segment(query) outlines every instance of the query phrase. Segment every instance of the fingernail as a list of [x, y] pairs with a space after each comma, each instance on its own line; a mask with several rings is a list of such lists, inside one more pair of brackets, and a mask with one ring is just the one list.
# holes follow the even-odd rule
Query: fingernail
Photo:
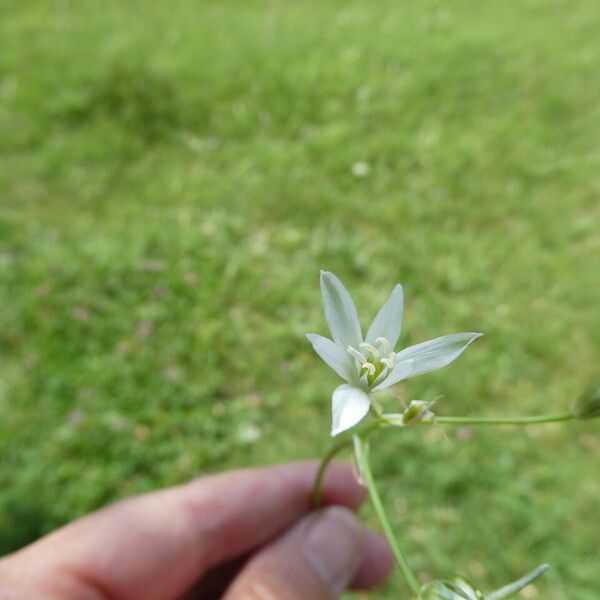
[[340, 593], [351, 579], [359, 565], [362, 554], [364, 539], [363, 529], [351, 511], [340, 507], [332, 507], [320, 511], [311, 517], [304, 532], [302, 543], [302, 551], [314, 569], [318, 573], [334, 594]]

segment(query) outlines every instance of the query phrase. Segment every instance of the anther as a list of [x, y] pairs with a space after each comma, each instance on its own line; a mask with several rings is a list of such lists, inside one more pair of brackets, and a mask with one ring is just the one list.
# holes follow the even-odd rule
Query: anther
[[347, 352], [352, 356], [357, 359], [360, 363], [362, 365], [367, 362], [367, 360], [365, 356], [357, 350], [354, 348], [350, 346], [347, 347]]
[[373, 346], [367, 343], [362, 343], [358, 346], [362, 349], [366, 349], [376, 360], [379, 359], [379, 350], [377, 349]]
[[369, 375], [371, 376], [375, 374], [376, 370], [375, 366], [371, 363], [369, 362], [365, 362], [362, 366], [362, 368], [367, 370]]

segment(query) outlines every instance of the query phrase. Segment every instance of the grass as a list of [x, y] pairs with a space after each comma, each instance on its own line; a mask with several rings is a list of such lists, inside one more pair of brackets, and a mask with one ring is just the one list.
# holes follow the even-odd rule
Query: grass
[[[329, 397], [336, 380], [312, 353], [303, 335], [309, 331], [325, 332], [318, 290], [318, 269], [331, 269], [348, 284], [367, 322], [397, 280], [405, 284], [406, 318], [402, 342], [408, 344], [453, 331], [482, 330], [487, 334], [450, 368], [413, 380], [400, 391], [404, 398], [435, 399], [439, 414], [498, 415], [561, 412], [597, 372], [600, 355], [600, 287], [596, 276], [600, 238], [598, 11], [594, 1], [520, 0], [509, 4], [427, 0], [418, 3], [277, 1], [69, 2], [0, 0], [0, 553], [12, 550], [58, 525], [115, 498], [182, 481], [200, 473], [322, 454], [328, 446]], [[553, 600], [595, 600], [600, 588], [595, 517], [600, 510], [599, 437], [597, 423], [542, 427], [385, 432], [376, 441], [374, 469], [393, 522], [420, 577], [429, 578], [458, 570], [491, 589], [546, 561], [553, 567], [526, 597]], [[395, 598], [406, 592], [397, 577], [376, 597]]]

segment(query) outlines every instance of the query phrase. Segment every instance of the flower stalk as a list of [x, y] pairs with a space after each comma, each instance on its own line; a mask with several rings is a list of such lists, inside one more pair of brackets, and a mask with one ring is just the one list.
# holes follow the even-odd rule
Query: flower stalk
[[412, 571], [404, 554], [396, 540], [390, 524], [387, 518], [384, 507], [376, 487], [375, 483], [368, 460], [366, 442], [364, 437], [356, 436], [355, 441], [355, 446], [358, 465], [365, 484], [368, 489], [370, 498], [381, 525], [384, 534], [396, 561], [408, 584], [414, 594], [418, 594], [421, 586], [418, 580]]
[[569, 413], [559, 413], [561, 414], [530, 416], [501, 418], [495, 417], [478, 417], [446, 416], [435, 416], [434, 423], [445, 425], [525, 425], [549, 423], [560, 422], [571, 420], [575, 418], [573, 414]]
[[352, 439], [347, 439], [336, 444], [331, 447], [321, 460], [315, 479], [312, 492], [312, 508], [317, 509], [321, 506], [322, 496], [322, 486], [324, 477], [327, 469], [330, 463], [341, 450], [352, 445]]

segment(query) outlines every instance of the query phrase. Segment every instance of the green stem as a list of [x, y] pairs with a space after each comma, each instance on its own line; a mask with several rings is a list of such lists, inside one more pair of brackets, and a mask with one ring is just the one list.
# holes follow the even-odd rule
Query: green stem
[[322, 458], [314, 481], [312, 495], [312, 506], [314, 510], [321, 506], [322, 492], [322, 485], [325, 473], [329, 465], [338, 452], [347, 446], [351, 446], [352, 442], [350, 438], [331, 447], [327, 453]]
[[541, 423], [546, 423], [567, 421], [576, 418], [570, 413], [559, 413], [561, 414], [537, 416], [511, 417], [504, 418], [486, 417], [455, 417], [449, 416], [445, 417], [436, 416], [433, 422], [438, 424], [459, 425], [525, 425]]
[[[322, 487], [325, 474], [328, 467], [331, 462], [340, 451], [345, 448], [352, 445], [352, 437], [347, 437], [331, 447], [321, 460], [315, 479], [312, 492], [312, 508], [316, 509], [321, 506], [322, 494]], [[359, 426], [353, 430], [354, 435], [360, 435], [366, 437], [375, 430], [385, 425], [378, 416], [376, 422], [369, 422]]]
[[357, 457], [360, 469], [367, 487], [376, 513], [380, 521], [382, 529], [398, 565], [407, 581], [414, 594], [418, 595], [421, 587], [418, 580], [410, 568], [408, 562], [396, 540], [393, 532], [388, 520], [380, 497], [376, 488], [368, 460], [367, 455], [366, 443], [364, 437], [357, 436]]

